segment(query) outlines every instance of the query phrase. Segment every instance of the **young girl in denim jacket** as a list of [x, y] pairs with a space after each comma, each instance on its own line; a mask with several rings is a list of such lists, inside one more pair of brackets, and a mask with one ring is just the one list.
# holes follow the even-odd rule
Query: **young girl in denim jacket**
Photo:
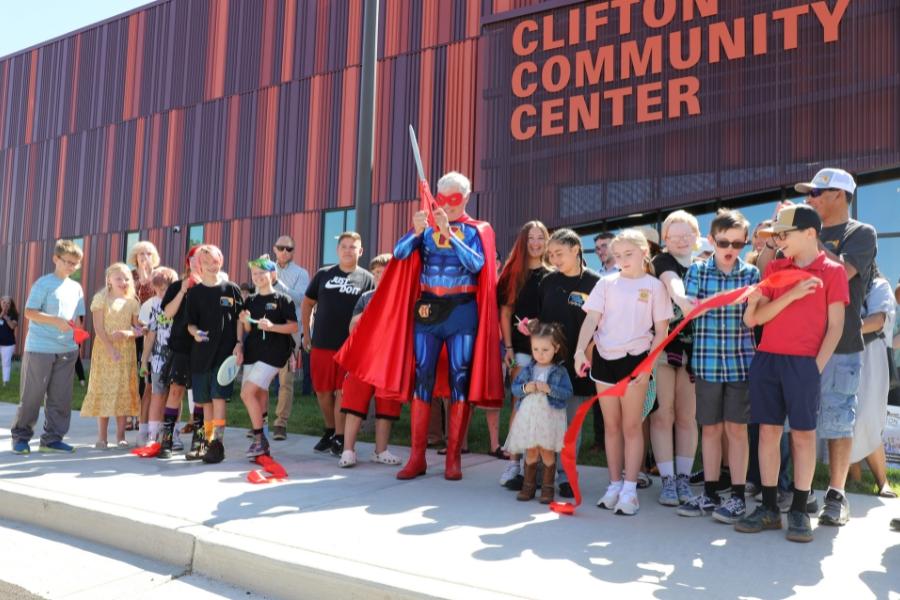
[[516, 499], [522, 501], [531, 500], [535, 495], [538, 458], [544, 463], [540, 502], [547, 505], [554, 500], [555, 454], [562, 449], [566, 425], [566, 400], [573, 394], [573, 387], [564, 364], [566, 356], [565, 337], [559, 324], [530, 321], [528, 327], [534, 363], [522, 368], [514, 380], [512, 389], [514, 395], [520, 398], [516, 408], [517, 412], [504, 449], [512, 453], [525, 454], [524, 484]]

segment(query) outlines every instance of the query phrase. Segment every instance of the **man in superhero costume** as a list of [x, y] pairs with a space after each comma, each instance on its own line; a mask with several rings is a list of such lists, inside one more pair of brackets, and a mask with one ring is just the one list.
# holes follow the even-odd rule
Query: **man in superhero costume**
[[442, 347], [446, 344], [450, 365], [451, 403], [449, 413], [445, 479], [461, 480], [460, 449], [467, 429], [471, 404], [497, 408], [502, 404], [503, 390], [499, 348], [499, 330], [496, 300], [495, 243], [494, 232], [488, 223], [473, 220], [465, 211], [471, 189], [469, 179], [452, 171], [438, 180], [436, 200], [432, 198], [426, 182], [419, 182], [424, 207], [413, 217], [413, 228], [396, 243], [394, 255], [370, 304], [359, 324], [336, 357], [340, 364], [361, 379], [380, 389], [383, 396], [405, 401], [411, 397], [411, 450], [409, 462], [397, 475], [398, 479], [412, 479], [426, 472], [425, 452], [436, 366]]

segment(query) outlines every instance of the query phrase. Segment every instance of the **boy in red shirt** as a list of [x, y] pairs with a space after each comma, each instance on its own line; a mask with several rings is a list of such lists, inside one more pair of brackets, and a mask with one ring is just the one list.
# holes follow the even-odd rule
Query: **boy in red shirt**
[[816, 426], [820, 395], [820, 375], [836, 347], [843, 331], [844, 307], [849, 301], [849, 289], [844, 268], [819, 250], [818, 237], [822, 224], [816, 210], [803, 204], [781, 209], [772, 226], [759, 232], [761, 236], [774, 238], [783, 258], [771, 261], [765, 268], [764, 278], [780, 270], [798, 269], [812, 275], [788, 289], [759, 288], [749, 298], [744, 320], [749, 327], [764, 325], [762, 339], [750, 368], [751, 420], [760, 424], [759, 459], [762, 484], [762, 502], [754, 512], [735, 523], [738, 532], [754, 533], [766, 529], [780, 529], [782, 525], [777, 499], [777, 483], [780, 458], [779, 444], [786, 416], [789, 421], [794, 469], [794, 498], [788, 517], [788, 541], [809, 542], [813, 537], [806, 504], [814, 473], [816, 457]]

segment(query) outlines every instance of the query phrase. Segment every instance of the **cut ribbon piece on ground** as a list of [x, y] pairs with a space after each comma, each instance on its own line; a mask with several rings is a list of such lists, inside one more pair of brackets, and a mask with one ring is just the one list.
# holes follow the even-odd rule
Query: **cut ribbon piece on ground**
[[669, 334], [660, 345], [651, 351], [648, 355], [632, 372], [615, 385], [583, 402], [579, 407], [564, 436], [564, 445], [560, 455], [560, 460], [574, 494], [574, 503], [562, 502], [552, 502], [549, 509], [559, 514], [574, 515], [576, 508], [582, 503], [582, 497], [578, 483], [577, 462], [577, 439], [591, 405], [602, 396], [616, 397], [623, 396], [630, 381], [642, 373], [650, 373], [658, 357], [666, 346], [694, 319], [704, 312], [731, 304], [745, 301], [759, 286], [771, 289], [788, 287], [812, 276], [808, 273], [798, 269], [787, 269], [775, 273], [756, 285], [743, 287], [718, 294], [697, 305]]
[[250, 483], [259, 484], [275, 482], [281, 481], [287, 478], [287, 472], [281, 464], [274, 460], [271, 456], [265, 455], [256, 457], [255, 462], [263, 468], [254, 470], [247, 474], [247, 479]]

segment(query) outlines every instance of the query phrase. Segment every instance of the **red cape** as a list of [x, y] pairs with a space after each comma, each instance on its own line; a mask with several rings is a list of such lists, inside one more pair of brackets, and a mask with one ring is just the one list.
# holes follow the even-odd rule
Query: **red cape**
[[[389, 262], [378, 287], [357, 326], [334, 358], [345, 369], [376, 388], [383, 397], [404, 401], [411, 401], [415, 379], [415, 363], [413, 343], [414, 325], [414, 306], [420, 295], [421, 256], [417, 250], [404, 260], [394, 258]], [[500, 408], [504, 397], [499, 339], [499, 322], [496, 295], [496, 273], [492, 261], [496, 254], [494, 232], [489, 224], [464, 215], [460, 222], [475, 226], [481, 239], [486, 263], [479, 273], [476, 300], [478, 307], [479, 321], [472, 363], [468, 399], [471, 403], [485, 407]]]

